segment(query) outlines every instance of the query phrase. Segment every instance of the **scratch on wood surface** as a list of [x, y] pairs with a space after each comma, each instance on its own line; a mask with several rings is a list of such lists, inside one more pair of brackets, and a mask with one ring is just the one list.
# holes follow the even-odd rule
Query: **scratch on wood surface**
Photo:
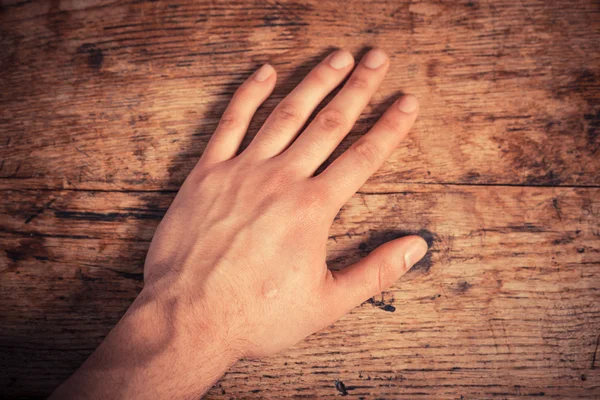
[[29, 224], [33, 219], [37, 217], [50, 207], [55, 201], [57, 199], [51, 199], [51, 200], [47, 202], [44, 206], [31, 215], [25, 220], [25, 224]]
[[593, 354], [591, 365], [591, 369], [595, 369], [595, 365], [597, 357], [597, 355], [600, 343], [600, 333], [597, 337], [595, 348]]

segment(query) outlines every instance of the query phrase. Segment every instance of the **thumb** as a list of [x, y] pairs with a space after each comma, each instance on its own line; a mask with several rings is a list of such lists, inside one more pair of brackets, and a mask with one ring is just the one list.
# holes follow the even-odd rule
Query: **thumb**
[[333, 303], [339, 307], [339, 317], [348, 312], [353, 308], [374, 295], [379, 293], [388, 288], [399, 278], [403, 275], [417, 262], [424, 257], [428, 249], [426, 241], [418, 236], [408, 236], [388, 242], [375, 249], [366, 257], [354, 264], [340, 271], [332, 271], [333, 278], [332, 283], [333, 288], [328, 291], [334, 296]]

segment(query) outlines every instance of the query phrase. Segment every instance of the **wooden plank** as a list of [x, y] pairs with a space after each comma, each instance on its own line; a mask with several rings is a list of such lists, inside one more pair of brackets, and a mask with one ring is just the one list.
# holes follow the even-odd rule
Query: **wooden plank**
[[0, 77], [0, 188], [177, 189], [201, 153], [235, 87], [263, 62], [270, 61], [280, 72], [279, 88], [255, 119], [251, 135], [274, 106], [328, 50], [344, 46], [358, 56], [369, 46], [380, 46], [390, 54], [393, 65], [382, 88], [341, 150], [363, 132], [398, 91], [414, 93], [422, 100], [422, 114], [410, 138], [373, 179], [379, 183], [403, 182], [599, 186], [600, 22], [598, 5], [593, 1], [550, 2], [539, 0], [466, 1], [346, 1], [342, 8], [336, 0], [242, 2], [217, 2], [184, 0], [167, 2], [114, 2], [109, 0], [20, 2], [11, 0], [2, 2]]
[[[419, 184], [372, 184], [369, 192], [360, 192], [342, 209], [332, 228], [327, 246], [331, 268], [342, 268], [386, 240], [418, 231], [432, 244], [430, 255], [389, 291], [364, 303], [345, 318], [280, 355], [262, 361], [241, 361], [210, 392], [209, 398], [286, 398], [290, 397], [333, 398], [345, 392], [356, 398], [517, 398], [537, 396], [552, 398], [597, 398], [600, 394], [600, 355], [597, 348], [600, 329], [600, 188], [548, 188], [490, 187]], [[0, 252], [0, 317], [4, 324], [0, 332], [0, 387], [3, 395], [46, 395], [84, 360], [120, 317], [140, 289], [144, 255], [155, 228], [175, 194], [167, 192], [106, 192], [100, 191], [2, 190], [0, 238], [4, 252]]]
[[[421, 232], [432, 244], [431, 256], [389, 291], [372, 299], [339, 322], [274, 358], [239, 363], [210, 393], [209, 398], [264, 398], [353, 396], [357, 398], [517, 398], [522, 397], [599, 398], [599, 202], [600, 22], [598, 5], [594, 1], [549, 2], [538, 0], [466, 1], [345, 1], [343, 7], [335, 0], [244, 2], [240, 1], [114, 2], [106, 0], [28, 2], [5, 0], [0, 5], [0, 164], [0, 276], [0, 393], [2, 397], [44, 396], [81, 363], [116, 322], [141, 288], [143, 259], [154, 230], [188, 171], [201, 153], [235, 87], [259, 64], [268, 61], [277, 67], [281, 79], [275, 94], [258, 113], [250, 137], [272, 108], [326, 52], [341, 46], [360, 56], [369, 45], [382, 47], [391, 55], [393, 66], [384, 84], [339, 153], [363, 132], [398, 90], [417, 94], [424, 109], [410, 139], [343, 209], [332, 230], [328, 246], [331, 267], [340, 268], [384, 241], [411, 232]], [[514, 187], [510, 185], [563, 187]]]

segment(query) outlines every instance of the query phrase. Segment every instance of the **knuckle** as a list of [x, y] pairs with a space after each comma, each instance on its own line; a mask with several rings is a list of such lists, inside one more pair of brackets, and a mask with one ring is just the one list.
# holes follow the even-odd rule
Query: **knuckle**
[[285, 190], [296, 181], [296, 177], [294, 169], [283, 167], [279, 168], [271, 169], [267, 176], [264, 178], [263, 185], [264, 183], [263, 189], [268, 192], [280, 192]]
[[313, 81], [315, 85], [322, 86], [326, 87], [330, 85], [331, 80], [327, 70], [324, 68], [316, 68], [309, 74], [309, 79]]
[[375, 145], [371, 142], [363, 139], [359, 141], [351, 148], [354, 153], [355, 157], [360, 164], [366, 168], [369, 168], [373, 166], [378, 164], [381, 158], [380, 152]]
[[241, 123], [238, 116], [235, 113], [231, 111], [225, 111], [221, 118], [219, 122], [219, 127], [223, 129], [232, 129], [238, 127]]
[[369, 80], [366, 78], [362, 76], [356, 74], [352, 76], [348, 80], [347, 84], [349, 88], [358, 89], [366, 89], [370, 86], [369, 84]]
[[328, 131], [335, 131], [342, 128], [347, 125], [347, 118], [343, 113], [338, 110], [332, 109], [324, 109], [317, 117], [318, 122], [320, 126], [324, 129]]
[[307, 190], [304, 190], [298, 198], [299, 206], [305, 209], [320, 209], [325, 207], [329, 202], [329, 195], [328, 191], [320, 187], [315, 187]]
[[263, 194], [274, 193], [279, 193], [283, 191], [286, 185], [287, 177], [280, 174], [274, 174], [265, 178], [262, 183], [262, 187], [261, 191]]
[[301, 112], [299, 111], [298, 107], [292, 104], [288, 103], [281, 103], [279, 107], [274, 111], [274, 115], [275, 119], [282, 121], [296, 122], [301, 120], [302, 118]]

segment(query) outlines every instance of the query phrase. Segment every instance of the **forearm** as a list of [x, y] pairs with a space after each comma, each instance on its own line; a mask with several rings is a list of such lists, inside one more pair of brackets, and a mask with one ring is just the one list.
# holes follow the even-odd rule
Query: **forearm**
[[[79, 399], [114, 398], [198, 398], [203, 394], [237, 361], [238, 355], [227, 346], [225, 342], [207, 329], [200, 334], [194, 329], [186, 329], [186, 324], [182, 324], [175, 320], [178, 314], [173, 301], [159, 301], [143, 291], [121, 320], [79, 370], [53, 393], [52, 398], [75, 398]], [[189, 321], [197, 327], [203, 321]]]

